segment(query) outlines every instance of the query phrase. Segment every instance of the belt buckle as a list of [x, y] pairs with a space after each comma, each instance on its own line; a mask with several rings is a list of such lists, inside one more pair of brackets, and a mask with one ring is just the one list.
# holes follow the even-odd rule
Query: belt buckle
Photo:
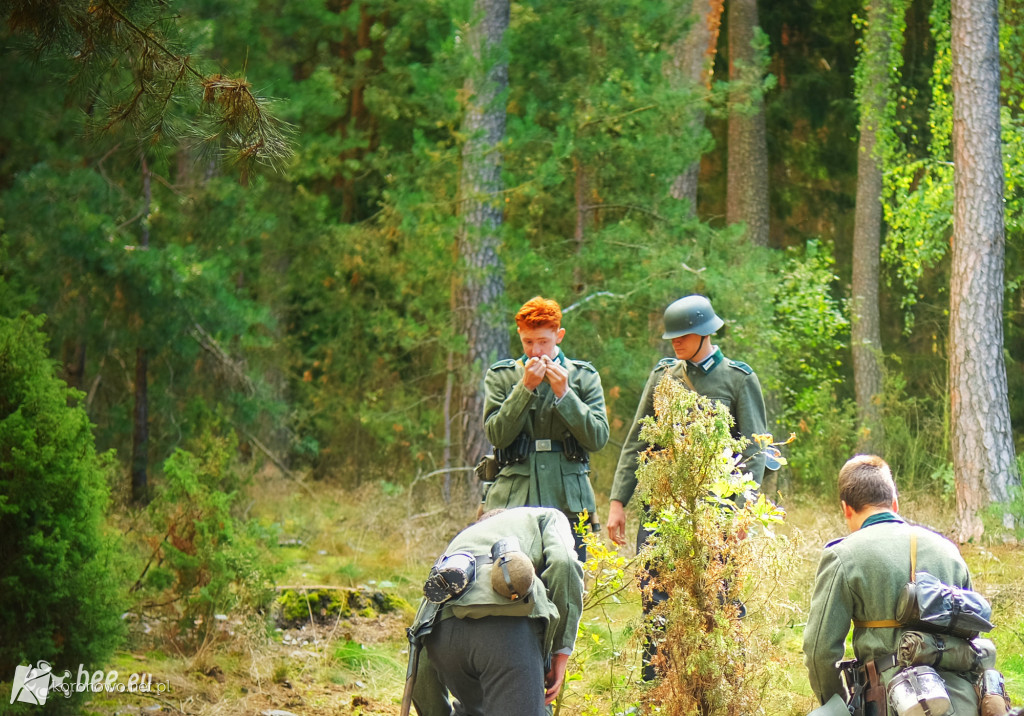
[[535, 441], [535, 450], [538, 452], [548, 452], [552, 450], [552, 439], [539, 439]]

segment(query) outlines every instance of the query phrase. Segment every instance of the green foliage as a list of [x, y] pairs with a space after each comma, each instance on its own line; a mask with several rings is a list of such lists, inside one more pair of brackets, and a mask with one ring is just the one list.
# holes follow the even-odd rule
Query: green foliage
[[268, 99], [255, 93], [245, 78], [232, 78], [220, 73], [204, 73], [192, 56], [181, 15], [166, 13], [163, 3], [105, 1], [96, 3], [63, 3], [53, 6], [29, 2], [5, 3], [0, 18], [17, 47], [49, 61], [54, 72], [69, 79], [88, 104], [87, 121], [103, 134], [116, 129], [128, 129], [128, 140], [139, 147], [177, 141], [185, 134], [211, 154], [222, 154], [246, 177], [257, 164], [278, 165], [289, 156], [288, 128], [268, 111]]
[[334, 658], [347, 669], [362, 674], [376, 674], [383, 668], [398, 669], [402, 666], [385, 650], [378, 647], [369, 646], [348, 639], [337, 646], [334, 652]]
[[900, 491], [923, 491], [950, 500], [954, 497], [954, 483], [951, 462], [949, 423], [949, 399], [941, 384], [926, 392], [917, 393], [909, 389], [904, 374], [890, 367], [886, 372], [882, 403], [883, 419], [886, 432], [886, 459], [892, 468]]
[[[609, 712], [606, 705], [602, 711], [595, 692], [611, 692], [614, 713], [625, 713], [637, 706], [637, 692], [625, 686], [630, 682], [631, 665], [621, 666], [630, 654], [628, 633], [633, 630], [631, 626], [613, 615], [612, 608], [622, 602], [622, 597], [630, 588], [637, 560], [623, 557], [618, 550], [589, 529], [588, 515], [582, 514], [574, 530], [583, 536], [587, 551], [587, 559], [583, 566], [586, 589], [584, 595], [583, 611], [578, 635], [555, 711], [556, 715], [564, 708], [574, 706], [579, 698], [583, 702], [575, 712], [590, 716]], [[595, 670], [600, 663], [607, 663], [607, 675], [597, 676]], [[591, 681], [582, 692], [579, 686], [585, 676]]]
[[[673, 379], [660, 382], [655, 397], [655, 417], [647, 419], [640, 435], [655, 447], [642, 455], [637, 475], [641, 497], [648, 505], [653, 537], [643, 556], [649, 566], [650, 588], [668, 593], [668, 601], [655, 607], [647, 636], [658, 643], [658, 654], [651, 660], [661, 679], [643, 698], [644, 702], [672, 714], [754, 714], [770, 703], [777, 708], [781, 681], [780, 655], [771, 630], [765, 628], [766, 593], [778, 588], [791, 550], [785, 539], [772, 533], [771, 526], [782, 520], [784, 513], [761, 496], [738, 509], [733, 499], [755, 485], [744, 478], [738, 455], [744, 445], [730, 436], [731, 418], [726, 407], [695, 393]], [[742, 599], [749, 605], [746, 619], [737, 617], [737, 602]]]
[[836, 297], [838, 278], [835, 274], [835, 260], [828, 245], [812, 239], [800, 250], [788, 249], [785, 263], [780, 270], [781, 278], [774, 286], [770, 302], [773, 308], [773, 317], [765, 332], [766, 341], [777, 353], [772, 359], [763, 384], [766, 389], [776, 393], [789, 410], [776, 418], [783, 426], [808, 415], [805, 393], [815, 391], [824, 385], [838, 387], [845, 375], [843, 356], [850, 329], [846, 302]]
[[112, 576], [117, 546], [104, 530], [103, 517], [108, 500], [107, 477], [112, 461], [96, 455], [89, 420], [80, 405], [82, 394], [69, 388], [55, 376], [55, 365], [47, 356], [42, 319], [23, 315], [15, 319], [0, 317], [0, 630], [5, 635], [0, 646], [0, 674], [7, 678], [18, 664], [46, 660], [58, 669], [101, 665], [123, 638], [123, 629], [119, 616], [124, 601]]
[[834, 494], [836, 489], [834, 478], [840, 468], [854, 453], [857, 440], [856, 406], [853, 401], [839, 396], [835, 385], [824, 383], [805, 391], [793, 412], [800, 416], [797, 426], [797, 438], [790, 448], [790, 466], [798, 484], [811, 488], [820, 494], [824, 490]]
[[779, 270], [780, 278], [772, 287], [770, 303], [774, 315], [761, 326], [762, 343], [750, 361], [757, 369], [770, 406], [769, 418], [778, 434], [796, 433], [798, 438], [788, 449], [793, 456], [791, 468], [799, 485], [829, 485], [835, 468], [847, 459], [855, 442], [852, 404], [846, 395], [845, 382], [849, 377], [850, 370], [846, 360], [850, 329], [846, 301], [838, 297], [839, 290], [833, 253], [828, 244], [811, 239], [802, 250], [789, 249]]
[[248, 524], [234, 513], [243, 481], [234, 463], [237, 444], [233, 434], [209, 426], [197, 440], [193, 450], [178, 449], [165, 461], [163, 483], [147, 509], [148, 525], [144, 537], [149, 559], [133, 589], [140, 594], [139, 611], [157, 613], [163, 608], [175, 619], [176, 628], [167, 635], [190, 647], [209, 643], [217, 638], [218, 623], [217, 616], [235, 612], [245, 615], [268, 607], [271, 596], [270, 585], [276, 569], [267, 559]]

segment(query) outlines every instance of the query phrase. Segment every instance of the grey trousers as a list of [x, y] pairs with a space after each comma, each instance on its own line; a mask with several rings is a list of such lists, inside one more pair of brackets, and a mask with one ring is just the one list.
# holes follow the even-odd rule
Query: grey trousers
[[548, 713], [544, 700], [545, 659], [542, 650], [543, 621], [524, 617], [486, 617], [478, 619], [449, 618], [437, 623], [424, 640], [425, 651], [440, 681], [459, 701], [455, 712], [469, 716], [543, 716]]

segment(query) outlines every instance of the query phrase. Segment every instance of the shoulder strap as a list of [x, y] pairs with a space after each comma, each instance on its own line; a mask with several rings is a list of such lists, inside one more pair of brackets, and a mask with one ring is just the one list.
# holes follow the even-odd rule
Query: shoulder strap
[[[855, 627], [866, 628], [894, 628], [903, 626], [898, 620], [855, 621], [853, 622]], [[916, 582], [916, 544], [917, 546], [916, 534], [912, 531], [910, 537], [910, 583]]]
[[688, 389], [694, 392], [697, 392], [690, 377], [689, 378], [686, 362], [685, 360], [679, 360], [677, 365], [674, 369], [673, 374], [677, 377], [681, 379]]

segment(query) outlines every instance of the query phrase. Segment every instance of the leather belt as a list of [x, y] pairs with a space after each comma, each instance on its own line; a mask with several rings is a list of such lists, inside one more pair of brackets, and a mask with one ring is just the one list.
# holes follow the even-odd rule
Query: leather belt
[[883, 674], [889, 670], [899, 666], [896, 654], [887, 654], [877, 657], [871, 662], [879, 675]]

